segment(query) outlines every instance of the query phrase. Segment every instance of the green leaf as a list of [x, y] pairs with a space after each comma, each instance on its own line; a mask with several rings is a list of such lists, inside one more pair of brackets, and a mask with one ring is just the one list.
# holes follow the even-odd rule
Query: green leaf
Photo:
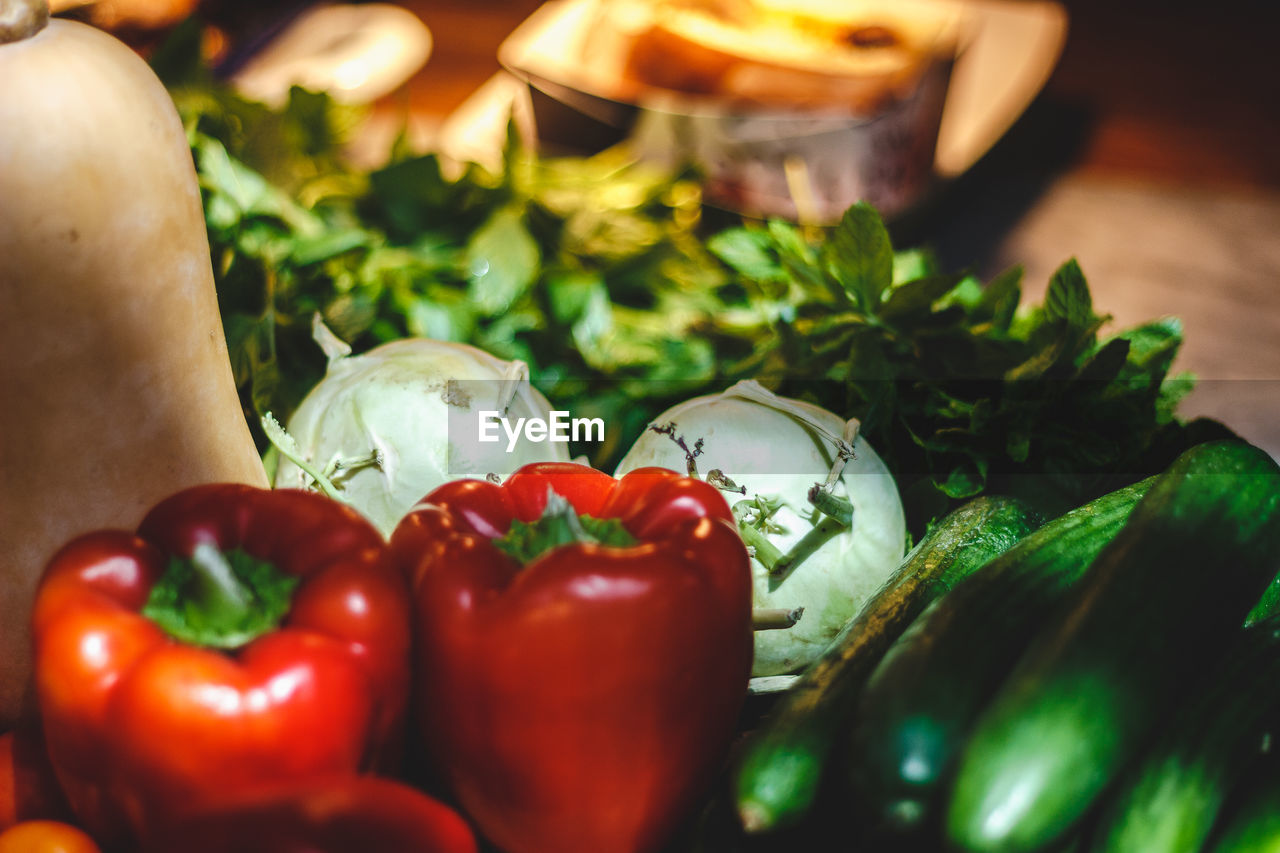
[[289, 125], [289, 131], [295, 135], [296, 143], [303, 153], [310, 156], [322, 155], [343, 143], [349, 134], [348, 121], [342, 120], [331, 99], [327, 94], [309, 91], [295, 84], [291, 87], [284, 113]]
[[464, 260], [469, 277], [469, 295], [481, 312], [493, 316], [505, 312], [513, 302], [526, 292], [537, 276], [540, 264], [539, 248], [526, 228], [518, 211], [508, 208], [498, 212], [476, 232], [467, 245]]
[[1086, 360], [1077, 373], [1077, 380], [1093, 383], [1109, 383], [1115, 380], [1124, 368], [1128, 359], [1131, 343], [1121, 337], [1108, 342]]
[[1181, 321], [1176, 318], [1163, 318], [1146, 324], [1120, 332], [1115, 338], [1126, 340], [1129, 344], [1128, 370], [1125, 378], [1131, 378], [1140, 373], [1158, 382], [1167, 374], [1180, 348], [1183, 339]]
[[590, 271], [570, 270], [552, 272], [546, 276], [545, 286], [552, 317], [558, 324], [571, 324], [581, 316], [587, 308], [596, 291], [604, 289], [603, 279], [598, 273]]
[[277, 391], [280, 385], [280, 377], [275, 344], [275, 325], [270, 314], [257, 317], [240, 314], [230, 314], [224, 320], [224, 329], [234, 376], [238, 387], [248, 386], [250, 401], [256, 413], [260, 415], [273, 408]]
[[929, 312], [934, 303], [952, 291], [962, 280], [962, 276], [948, 275], [938, 275], [897, 284], [889, 290], [885, 299], [878, 312], [881, 319], [890, 321]]
[[986, 487], [986, 464], [977, 463], [972, 459], [965, 459], [955, 464], [947, 473], [945, 479], [937, 482], [939, 490], [952, 499], [964, 499], [972, 497], [978, 494]]
[[203, 23], [197, 17], [188, 17], [171, 30], [149, 59], [150, 66], [160, 80], [168, 87], [208, 84], [212, 77], [202, 58]]
[[858, 203], [849, 209], [831, 233], [826, 244], [830, 268], [845, 291], [866, 311], [873, 311], [878, 304], [882, 293], [893, 282], [894, 254], [888, 233], [879, 214], [867, 203]]
[[931, 251], [917, 248], [894, 253], [893, 278], [894, 283], [904, 282], [936, 275], [940, 272], [936, 259]]
[[311, 236], [298, 238], [292, 245], [291, 263], [302, 266], [320, 262], [357, 249], [367, 249], [371, 247], [374, 237], [368, 230], [357, 228], [336, 228]]
[[1019, 463], [1025, 462], [1029, 458], [1032, 440], [1031, 432], [1024, 428], [1009, 429], [1005, 443], [1005, 452], [1012, 461]]
[[978, 306], [978, 311], [981, 317], [990, 321], [998, 331], [1008, 331], [1015, 315], [1021, 296], [1021, 282], [1025, 271], [1019, 264], [1003, 272], [990, 281], [983, 290], [983, 294]]
[[844, 296], [837, 283], [830, 281], [819, 265], [819, 254], [795, 225], [777, 220], [770, 220], [766, 225], [766, 230], [783, 270], [805, 291], [810, 293], [831, 292]]
[[409, 335], [445, 341], [465, 342], [471, 338], [475, 325], [470, 303], [456, 293], [433, 291], [425, 295], [418, 296], [411, 294], [412, 301], [402, 307]]
[[1084, 276], [1076, 260], [1072, 259], [1062, 265], [1053, 275], [1050, 281], [1044, 305], [1045, 317], [1051, 320], [1058, 319], [1064, 320], [1071, 328], [1083, 328], [1088, 326], [1093, 317], [1091, 296]]
[[1168, 423], [1174, 419], [1177, 406], [1194, 390], [1198, 379], [1194, 373], [1184, 372], [1163, 380], [1161, 384], [1155, 406], [1157, 423], [1162, 424]]
[[277, 219], [302, 235], [320, 235], [325, 227], [321, 219], [295, 202], [286, 194], [271, 184], [260, 174], [234, 158], [220, 142], [207, 136], [197, 139], [195, 152], [202, 186], [224, 198], [233, 208], [228, 214], [212, 217], [213, 223], [228, 226], [247, 216], [263, 216]]
[[760, 281], [770, 281], [779, 278], [783, 271], [769, 250], [770, 242], [765, 234], [756, 229], [736, 228], [721, 232], [708, 240], [707, 247], [711, 252], [741, 275]]
[[613, 329], [612, 309], [605, 286], [601, 283], [589, 290], [586, 303], [583, 310], [572, 326], [573, 343], [588, 363], [597, 363], [602, 360], [598, 355], [603, 347], [605, 338]]

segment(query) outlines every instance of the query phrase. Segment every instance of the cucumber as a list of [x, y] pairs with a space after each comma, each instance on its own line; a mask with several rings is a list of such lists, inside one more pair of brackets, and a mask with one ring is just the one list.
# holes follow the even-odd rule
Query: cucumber
[[1046, 524], [956, 586], [952, 592], [929, 607], [890, 648], [867, 682], [854, 717], [856, 722], [845, 747], [849, 789], [867, 831], [884, 839], [885, 844], [935, 831], [947, 776], [984, 704], [1009, 672], [1039, 625], [1097, 554], [1114, 538], [1155, 478], [1151, 478], [1101, 497]]
[[1202, 848], [1230, 791], [1260, 753], [1269, 726], [1280, 719], [1280, 620], [1270, 620], [1244, 629], [1219, 668], [1180, 710], [1171, 724], [1130, 772], [1106, 805], [1091, 847], [1097, 853], [1175, 853]]
[[1270, 583], [1259, 601], [1251, 611], [1245, 622], [1249, 625], [1269, 619], [1280, 614], [1280, 575], [1277, 575]]
[[1021, 502], [1008, 498], [986, 496], [969, 501], [942, 519], [909, 553], [883, 588], [872, 598], [766, 718], [745, 745], [733, 781], [736, 810], [745, 829], [756, 834], [796, 824], [809, 811], [818, 794], [834, 736], [847, 717], [864, 680], [889, 645], [924, 607], [995, 555], [1003, 552], [1037, 526], [1033, 513]]
[[1062, 609], [1048, 622], [980, 718], [960, 760], [947, 817], [947, 835], [957, 848], [973, 851], [1028, 851], [1038, 849], [1067, 834], [1139, 749], [1177, 695], [1177, 686], [1223, 651], [1274, 574], [1276, 553], [1280, 553], [1280, 467], [1263, 452], [1238, 440], [1201, 444], [1185, 452], [1163, 473], [1134, 510], [1125, 527], [1095, 561]]
[[1206, 848], [1214, 853], [1280, 853], [1280, 761], [1271, 755], [1257, 777], [1249, 779], [1252, 784], [1240, 787], [1238, 801], [1215, 831], [1216, 840]]

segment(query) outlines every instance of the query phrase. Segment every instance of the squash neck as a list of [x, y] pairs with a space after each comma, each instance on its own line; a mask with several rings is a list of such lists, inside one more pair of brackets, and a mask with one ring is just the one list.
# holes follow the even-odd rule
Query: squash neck
[[0, 45], [18, 42], [33, 36], [45, 27], [49, 20], [49, 9], [47, 0], [0, 0]]

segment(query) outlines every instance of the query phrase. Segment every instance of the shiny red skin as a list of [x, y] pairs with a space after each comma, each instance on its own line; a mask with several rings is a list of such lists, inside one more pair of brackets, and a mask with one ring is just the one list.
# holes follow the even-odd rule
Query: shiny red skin
[[62, 821], [69, 817], [68, 808], [49, 760], [42, 735], [37, 727], [29, 724], [0, 735], [0, 832], [18, 823], [34, 821]]
[[[36, 687], [50, 759], [75, 814], [104, 843], [137, 840], [163, 821], [244, 785], [366, 769], [400, 750], [407, 701], [411, 636], [406, 580], [376, 529], [351, 509], [315, 493], [218, 484], [187, 489], [159, 503], [143, 520], [136, 535], [123, 531], [98, 531], [75, 539], [55, 555], [42, 578], [33, 611]], [[186, 556], [201, 541], [225, 550], [239, 548], [300, 579], [283, 624], [232, 653], [201, 648], [175, 641], [139, 612], [172, 554]]]
[[101, 849], [88, 835], [72, 825], [52, 820], [38, 819], [21, 822], [4, 831], [0, 831], [0, 853], [101, 853]]
[[379, 853], [477, 853], [477, 842], [468, 824], [453, 809], [403, 784], [377, 777], [341, 776], [281, 784], [233, 793], [171, 825], [147, 847], [147, 853]]
[[[400, 523], [390, 542], [413, 579], [416, 614], [416, 717], [433, 760], [482, 834], [510, 853], [626, 853], [658, 849], [693, 807], [724, 759], [745, 692], [752, 662], [751, 581], [748, 556], [725, 500], [713, 486], [660, 469], [642, 469], [618, 479], [569, 463], [538, 463], [518, 470], [501, 486], [486, 481], [459, 481], [439, 487]], [[542, 514], [549, 485], [583, 514], [620, 520], [639, 543], [627, 549], [578, 544], [553, 549], [522, 567], [491, 544], [517, 518], [530, 522]]]

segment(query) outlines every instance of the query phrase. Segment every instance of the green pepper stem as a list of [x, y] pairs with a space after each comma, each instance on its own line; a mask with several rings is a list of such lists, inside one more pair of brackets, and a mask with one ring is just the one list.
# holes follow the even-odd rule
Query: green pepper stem
[[240, 621], [253, 605], [253, 597], [249, 590], [234, 572], [224, 553], [217, 547], [208, 543], [202, 543], [195, 546], [190, 557], [194, 572], [191, 579], [194, 604], [211, 617], [231, 622]]
[[180, 642], [208, 648], [236, 649], [277, 628], [289, 611], [299, 578], [239, 549], [224, 551], [212, 544], [195, 545], [189, 557], [172, 556], [168, 567], [153, 586], [140, 613]]
[[575, 543], [625, 548], [636, 544], [636, 540], [617, 519], [601, 519], [580, 515], [569, 501], [548, 485], [546, 502], [543, 513], [537, 520], [527, 523], [515, 519], [504, 536], [493, 540], [494, 546], [524, 566], [548, 550]]

